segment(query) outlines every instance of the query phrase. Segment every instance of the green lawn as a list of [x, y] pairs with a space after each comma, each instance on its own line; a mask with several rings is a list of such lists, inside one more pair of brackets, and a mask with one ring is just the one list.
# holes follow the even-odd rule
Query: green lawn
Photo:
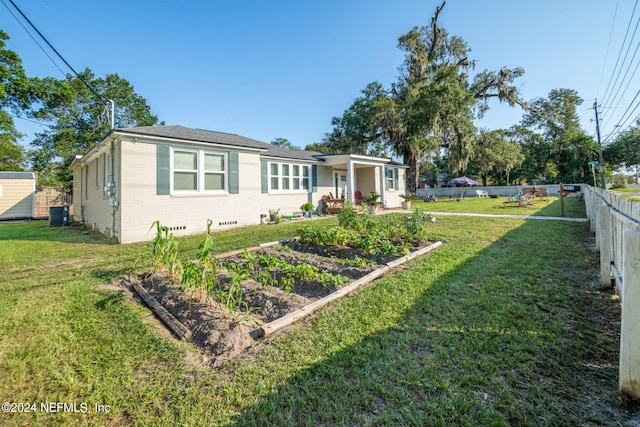
[[[147, 309], [111, 290], [100, 290], [99, 286], [150, 266], [150, 244], [116, 245], [76, 226], [51, 229], [42, 221], [0, 225], [0, 354], [0, 392], [3, 402], [72, 402], [88, 404], [88, 412], [34, 413], [0, 413], [0, 425], [159, 425], [163, 426], [238, 425], [556, 425], [613, 424], [605, 409], [617, 403], [617, 340], [598, 332], [598, 313], [620, 313], [608, 295], [588, 286], [600, 261], [590, 247], [588, 224], [552, 221], [444, 216], [432, 225], [431, 237], [447, 243], [431, 255], [416, 260], [351, 297], [338, 302], [299, 327], [256, 346], [246, 358], [216, 369], [198, 367], [185, 356], [194, 352], [189, 344], [163, 338], [152, 325]], [[218, 233], [217, 252], [292, 236], [300, 223], [288, 223], [255, 227]], [[188, 256], [195, 251], [199, 237], [179, 239]], [[96, 412], [95, 405], [108, 405], [109, 412]], [[458, 205], [486, 204], [468, 199]], [[316, 222], [334, 224], [335, 218]]]
[[[549, 197], [544, 201], [536, 201], [530, 205], [521, 207], [516, 204], [510, 203], [504, 204], [508, 197], [491, 198], [467, 197], [462, 201], [457, 201], [451, 198], [441, 198], [436, 202], [412, 202], [411, 207], [420, 209], [429, 212], [458, 212], [488, 214], [507, 215], [520, 215], [525, 216], [529, 215], [540, 216], [561, 216], [561, 205], [559, 197]], [[584, 203], [576, 197], [565, 197], [565, 217], [585, 217], [585, 212]]]
[[[640, 197], [638, 196], [639, 190], [638, 188], [619, 187], [614, 189], [608, 190], [611, 192], [618, 195], [618, 196], [623, 198], [632, 202], [640, 202]], [[632, 195], [624, 194], [626, 193], [633, 193]]]

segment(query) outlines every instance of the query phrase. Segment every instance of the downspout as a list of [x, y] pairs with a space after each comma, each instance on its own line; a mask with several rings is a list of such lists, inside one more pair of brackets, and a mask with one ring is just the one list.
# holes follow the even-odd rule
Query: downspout
[[116, 231], [116, 213], [118, 209], [118, 198], [114, 195], [116, 194], [115, 177], [114, 170], [115, 172], [115, 159], [114, 161], [115, 153], [114, 138], [112, 138], [110, 144], [110, 159], [109, 182], [111, 190], [110, 199], [110, 203], [112, 207], [112, 234], [118, 241], [118, 234]]
[[376, 171], [379, 167], [380, 172], [379, 179], [380, 188], [380, 192], [381, 198], [380, 199], [383, 206], [387, 205], [385, 186], [386, 180], [385, 169], [385, 165], [381, 165], [381, 166], [375, 168]]
[[[115, 142], [114, 144], [115, 137], [112, 137], [110, 143], [110, 168], [109, 172], [110, 202], [112, 209], [112, 235], [119, 241], [117, 232], [116, 231], [116, 213], [118, 209], [118, 198], [114, 195], [116, 194], [115, 175]], [[111, 130], [113, 134], [115, 127], [115, 103], [113, 99], [108, 99], [108, 106], [110, 107], [109, 116], [111, 126]]]
[[[83, 181], [84, 183], [84, 175], [83, 171], [84, 167], [80, 164], [79, 171], [79, 176], [80, 186], [79, 184], [80, 192], [80, 212], [79, 214], [81, 223], [85, 223], [84, 214], [84, 197], [83, 199], [84, 186]], [[75, 213], [75, 207], [74, 209], [74, 215]]]

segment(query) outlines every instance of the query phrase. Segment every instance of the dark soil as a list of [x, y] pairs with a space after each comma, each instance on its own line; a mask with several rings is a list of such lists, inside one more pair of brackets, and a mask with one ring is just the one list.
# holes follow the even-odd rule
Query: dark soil
[[[336, 291], [339, 287], [332, 285], [325, 285], [313, 280], [306, 281], [296, 278], [293, 290], [288, 292], [273, 286], [264, 286], [250, 279], [242, 282], [243, 301], [247, 304], [245, 308], [234, 314], [215, 300], [197, 295], [187, 295], [181, 286], [172, 279], [163, 274], [141, 276], [140, 283], [162, 306], [191, 331], [192, 335], [191, 342], [200, 349], [203, 363], [213, 366], [218, 366], [231, 359], [240, 356], [259, 341], [258, 326], [278, 319]], [[305, 263], [315, 266], [321, 271], [344, 276], [350, 281], [358, 279], [390, 261], [397, 259], [402, 255], [368, 255], [359, 249], [343, 246], [323, 246], [311, 245], [294, 241], [286, 244], [285, 251], [271, 246], [255, 252], [275, 255], [293, 265]], [[354, 259], [356, 256], [374, 261], [374, 265], [359, 267], [341, 265], [330, 257], [341, 259]], [[222, 287], [228, 286], [231, 279], [228, 273], [218, 276]], [[246, 262], [238, 256], [226, 258], [226, 262], [241, 263]], [[425, 242], [421, 247], [427, 246], [431, 242]]]

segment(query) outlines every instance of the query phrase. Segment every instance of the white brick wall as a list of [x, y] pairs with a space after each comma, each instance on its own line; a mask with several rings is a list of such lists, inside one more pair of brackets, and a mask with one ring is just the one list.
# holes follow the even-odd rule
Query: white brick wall
[[120, 243], [127, 243], [152, 240], [154, 236], [154, 230], [149, 231], [152, 223], [158, 219], [162, 225], [169, 227], [174, 235], [179, 236], [205, 233], [208, 219], [213, 220], [212, 231], [259, 223], [260, 183], [260, 157], [255, 153], [239, 153], [239, 194], [211, 195], [156, 195], [156, 144], [122, 141], [122, 179], [120, 197], [121, 229]]
[[[212, 231], [247, 225], [260, 224], [260, 214], [268, 215], [269, 210], [279, 209], [281, 214], [285, 215], [300, 211], [300, 205], [308, 201], [310, 193], [293, 193], [267, 194], [261, 192], [261, 167], [259, 154], [255, 152], [239, 152], [239, 194], [227, 194], [157, 195], [157, 143], [121, 140], [115, 144], [114, 161], [115, 196], [119, 202], [117, 207], [110, 206], [110, 198], [103, 195], [104, 185], [104, 167], [94, 160], [88, 161], [88, 186], [85, 191], [87, 181], [84, 168], [74, 170], [74, 200], [85, 207], [76, 209], [74, 217], [79, 220], [81, 215], [87, 225], [105, 234], [112, 235], [115, 223], [116, 236], [121, 243], [128, 243], [153, 240], [155, 231], [151, 227], [155, 220], [168, 227], [175, 236], [200, 234], [206, 231], [207, 221], [212, 220]], [[317, 191], [310, 194], [312, 203], [317, 207], [322, 196], [334, 193], [333, 168], [318, 166]], [[402, 189], [387, 193], [387, 204], [391, 207], [400, 205], [399, 195], [403, 193], [404, 183], [404, 170], [400, 169], [399, 181]], [[102, 152], [107, 153], [110, 148], [106, 145], [92, 154], [99, 160]], [[373, 185], [377, 188], [381, 183], [375, 178]], [[96, 186], [96, 166], [98, 166], [98, 186]]]

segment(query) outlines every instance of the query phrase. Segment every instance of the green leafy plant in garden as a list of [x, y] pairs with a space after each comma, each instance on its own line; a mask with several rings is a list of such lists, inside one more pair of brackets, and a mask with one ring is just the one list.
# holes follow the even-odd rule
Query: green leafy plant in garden
[[261, 270], [255, 277], [256, 282], [260, 283], [263, 286], [278, 286], [278, 282], [276, 278], [272, 276], [271, 272], [267, 270]]
[[338, 220], [338, 224], [342, 227], [350, 229], [357, 229], [359, 221], [358, 219], [359, 215], [357, 210], [353, 204], [349, 202], [344, 205], [337, 215]]
[[347, 204], [338, 214], [338, 223], [341, 227], [361, 233], [375, 228], [377, 224], [373, 217], [368, 210], [363, 214], [359, 214], [356, 208], [351, 204]]
[[249, 275], [245, 272], [238, 272], [238, 273], [230, 276], [230, 282], [228, 287], [226, 288], [219, 287], [216, 292], [216, 300], [225, 306], [230, 311], [236, 316], [244, 310], [247, 316], [252, 311], [244, 300], [241, 285], [243, 281], [249, 278]]
[[296, 277], [308, 281], [315, 280], [324, 285], [331, 284], [339, 286], [345, 283], [348, 279], [343, 276], [320, 271], [317, 267], [307, 263], [302, 263], [294, 266], [285, 260], [281, 259], [274, 255], [268, 254], [259, 254], [245, 250], [239, 257], [245, 261], [243, 264], [229, 264], [227, 267], [234, 271], [235, 275], [241, 274], [252, 278], [263, 286], [277, 286], [288, 292], [294, 289]]
[[174, 277], [175, 274], [179, 272], [181, 265], [177, 257], [178, 254], [179, 244], [174, 235], [170, 233], [168, 227], [161, 225], [160, 221], [156, 220], [151, 224], [150, 231], [155, 225], [156, 229], [156, 234], [152, 243], [152, 252], [153, 258], [152, 271], [154, 272], [161, 271], [166, 268], [170, 277]]
[[355, 247], [362, 249], [366, 253], [372, 255], [383, 254], [387, 254], [391, 255], [396, 254], [407, 254], [409, 251], [408, 244], [403, 244], [397, 245], [389, 239], [387, 233], [379, 229], [377, 229], [369, 232], [353, 243]]
[[332, 285], [338, 287], [343, 285], [349, 281], [345, 276], [332, 274], [327, 272], [320, 272], [318, 278], [319, 282], [325, 285]]
[[207, 231], [200, 243], [198, 248], [197, 261], [188, 261], [182, 264], [182, 269], [181, 282], [185, 289], [191, 290], [204, 296], [212, 296], [214, 291], [219, 284], [217, 277], [218, 262], [213, 255], [213, 248], [215, 241], [211, 233], [212, 220], [208, 220], [207, 225]]
[[426, 240], [426, 227], [430, 220], [430, 215], [416, 208], [413, 213], [405, 218], [404, 223], [405, 229], [409, 236], [417, 240]]
[[346, 266], [353, 267], [368, 267], [375, 266], [375, 262], [366, 258], [363, 258], [357, 255], [353, 258], [340, 258], [333, 256], [329, 258], [333, 263]]
[[383, 219], [367, 214], [359, 214], [352, 208], [347, 207], [338, 214], [339, 227], [304, 227], [298, 230], [300, 242], [322, 245], [347, 245], [361, 249], [369, 255], [388, 254], [405, 254], [409, 253], [411, 245], [409, 241], [417, 242], [426, 239], [426, 227], [429, 222], [430, 216], [418, 210], [410, 217], [390, 215]]
[[304, 280], [311, 280], [318, 276], [319, 269], [315, 266], [310, 264], [304, 263], [296, 266], [293, 271], [296, 276]]
[[335, 227], [303, 227], [298, 230], [298, 233], [300, 241], [306, 243], [310, 243], [320, 245], [345, 245], [354, 239], [358, 238], [358, 234], [353, 231], [340, 226]]

